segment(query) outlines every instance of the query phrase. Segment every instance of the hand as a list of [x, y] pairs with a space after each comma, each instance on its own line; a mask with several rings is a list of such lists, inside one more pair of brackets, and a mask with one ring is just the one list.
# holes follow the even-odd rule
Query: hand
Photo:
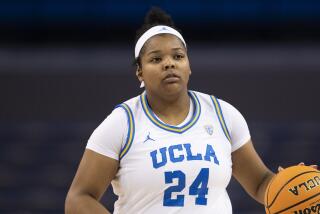
[[[308, 165], [311, 167], [317, 170], [318, 170], [318, 165]], [[278, 172], [282, 171], [284, 168], [280, 166], [278, 168]], [[304, 166], [305, 165], [304, 162], [301, 162], [297, 165], [300, 166]]]

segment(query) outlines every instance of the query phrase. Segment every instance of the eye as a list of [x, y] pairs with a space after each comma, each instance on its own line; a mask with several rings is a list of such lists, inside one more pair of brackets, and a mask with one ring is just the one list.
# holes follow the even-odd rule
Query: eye
[[152, 58], [151, 58], [150, 62], [154, 63], [158, 63], [161, 62], [161, 57], [154, 57]]
[[175, 54], [174, 57], [175, 60], [179, 60], [184, 58], [184, 55], [182, 54]]

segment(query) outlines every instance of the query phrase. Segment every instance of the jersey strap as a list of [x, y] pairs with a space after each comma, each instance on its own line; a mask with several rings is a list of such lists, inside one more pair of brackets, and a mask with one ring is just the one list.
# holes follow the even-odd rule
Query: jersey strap
[[225, 122], [224, 118], [220, 104], [218, 100], [215, 96], [210, 96], [211, 99], [215, 108], [216, 113], [219, 120], [219, 122], [224, 133], [229, 142], [231, 143], [231, 140], [229, 132]]
[[116, 106], [116, 108], [119, 107], [124, 109], [126, 113], [127, 117], [128, 129], [126, 140], [126, 141], [123, 148], [121, 149], [119, 157], [120, 160], [126, 155], [130, 148], [132, 144], [134, 138], [135, 130], [135, 126], [134, 117], [132, 112], [130, 108], [127, 104], [123, 103], [121, 104]]

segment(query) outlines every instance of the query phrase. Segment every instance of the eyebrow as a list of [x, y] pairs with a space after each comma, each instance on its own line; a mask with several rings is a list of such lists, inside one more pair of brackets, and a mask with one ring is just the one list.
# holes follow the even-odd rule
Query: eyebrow
[[[155, 51], [152, 51], [146, 54], [148, 55], [155, 54], [155, 53], [159, 53], [162, 51], [158, 50], [153, 50]], [[183, 50], [183, 49], [179, 47], [177, 48], [172, 48], [171, 50], [177, 51], [178, 50]]]
[[160, 53], [162, 51], [158, 50], [154, 50], [156, 51], [152, 51], [148, 53], [146, 54], [148, 55], [155, 54], [156, 53]]
[[178, 48], [174, 48], [171, 50], [182, 50], [184, 49], [179, 47]]

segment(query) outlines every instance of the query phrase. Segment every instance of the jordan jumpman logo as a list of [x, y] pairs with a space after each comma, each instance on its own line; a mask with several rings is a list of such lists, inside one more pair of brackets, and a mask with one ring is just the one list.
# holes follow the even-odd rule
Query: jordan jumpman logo
[[143, 143], [147, 142], [148, 140], [155, 141], [155, 140], [150, 137], [150, 132], [149, 132], [146, 138]]

